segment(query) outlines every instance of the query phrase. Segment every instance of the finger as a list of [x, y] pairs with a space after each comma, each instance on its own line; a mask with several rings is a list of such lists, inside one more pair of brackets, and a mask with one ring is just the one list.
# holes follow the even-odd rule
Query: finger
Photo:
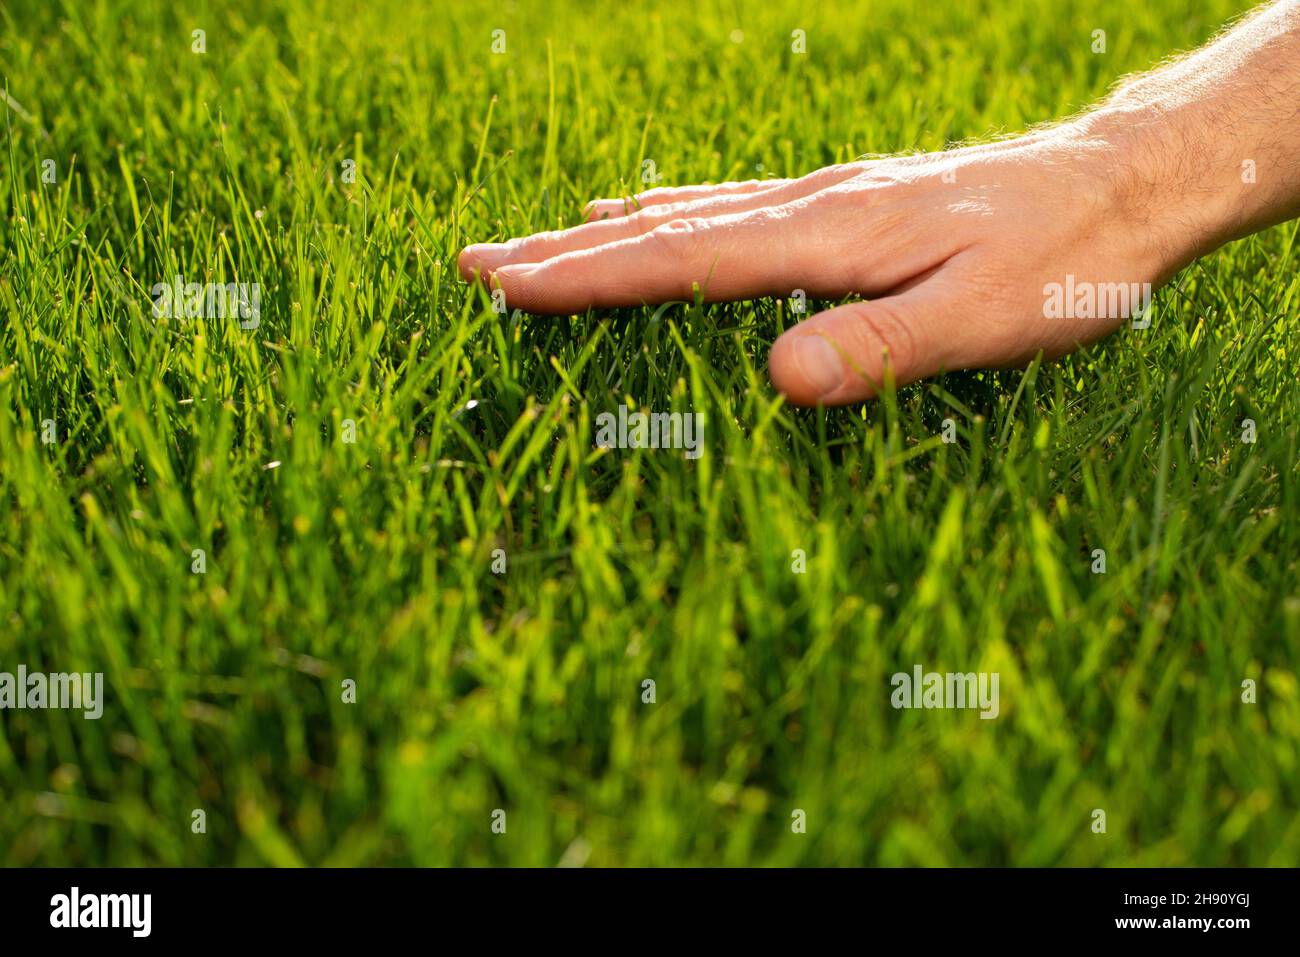
[[694, 298], [697, 287], [705, 301], [725, 301], [801, 291], [809, 298], [837, 298], [852, 293], [873, 296], [893, 288], [958, 254], [966, 242], [956, 229], [935, 230], [934, 212], [904, 193], [902, 199], [885, 199], [895, 194], [889, 185], [864, 189], [832, 187], [785, 204], [706, 219], [671, 220], [637, 237], [563, 254], [539, 263], [506, 265], [495, 272], [491, 285], [504, 291], [510, 307], [541, 314], [571, 314], [593, 308], [632, 306]]
[[659, 187], [625, 198], [605, 198], [593, 200], [586, 209], [586, 220], [599, 220], [627, 215], [647, 207], [761, 192], [771, 187], [788, 185], [793, 179], [771, 179], [696, 185], [681, 187]]
[[496, 270], [491, 283], [504, 291], [508, 307], [541, 314], [573, 314], [591, 308], [608, 308], [693, 299], [697, 286], [706, 301], [725, 301], [802, 290], [810, 297], [821, 298], [886, 288], [933, 264], [897, 248], [909, 234], [905, 231], [873, 233], [873, 243], [863, 244], [864, 211], [849, 204], [827, 205], [814, 196], [778, 206], [707, 219], [672, 220], [638, 237], [557, 256], [540, 263], [508, 265]]
[[718, 217], [778, 205], [813, 193], [836, 183], [845, 177], [831, 171], [822, 174], [788, 182], [783, 186], [752, 193], [739, 193], [678, 203], [653, 205], [627, 216], [580, 225], [569, 229], [540, 233], [499, 244], [475, 244], [463, 250], [458, 261], [461, 274], [466, 281], [471, 281], [476, 273], [487, 280], [497, 268], [508, 265], [541, 262], [563, 254], [642, 236], [657, 227], [674, 220]]
[[705, 218], [761, 208], [778, 199], [771, 191], [757, 194], [732, 196], [686, 203], [653, 206], [624, 217], [587, 223], [567, 229], [540, 233], [499, 244], [475, 244], [462, 251], [458, 264], [463, 278], [470, 281], [475, 273], [487, 280], [496, 269], [509, 265], [541, 262], [564, 254], [641, 236], [655, 228], [674, 219]]
[[836, 406], [857, 402], [879, 395], [889, 374], [898, 387], [961, 365], [963, 329], [967, 328], [957, 307], [971, 308], [973, 303], [961, 302], [950, 279], [942, 275], [898, 295], [836, 307], [812, 317], [779, 336], [770, 353], [769, 370], [774, 385], [792, 404]]

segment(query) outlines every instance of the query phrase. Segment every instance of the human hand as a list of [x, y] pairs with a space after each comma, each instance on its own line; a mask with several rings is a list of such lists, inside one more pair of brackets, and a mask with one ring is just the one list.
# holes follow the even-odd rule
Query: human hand
[[[1152, 289], [1196, 256], [1231, 238], [1294, 215], [1300, 200], [1298, 136], [1279, 136], [1300, 85], [1300, 4], [1285, 0], [1195, 55], [1132, 83], [1097, 110], [1050, 129], [987, 145], [836, 165], [797, 179], [649, 190], [632, 200], [598, 200], [589, 207], [587, 224], [463, 250], [458, 264], [464, 279], [479, 278], [504, 292], [508, 307], [545, 315], [692, 299], [697, 291], [708, 302], [803, 293], [812, 298], [870, 297], [821, 312], [783, 333], [772, 347], [769, 372], [776, 387], [793, 403], [840, 405], [878, 395], [890, 373], [898, 386], [947, 370], [1023, 365], [1039, 354], [1052, 358], [1107, 334], [1144, 306]], [[1249, 181], [1239, 172], [1244, 157], [1257, 157], [1270, 168], [1268, 183]]]
[[899, 385], [946, 370], [1025, 363], [1039, 352], [1054, 356], [1112, 331], [1132, 310], [1097, 308], [1099, 315], [1049, 318], [1043, 289], [1051, 283], [1071, 284], [1155, 283], [1171, 266], [1151, 238], [1134, 229], [1117, 176], [1115, 146], [1073, 125], [988, 146], [831, 166], [798, 179], [650, 190], [631, 200], [598, 200], [589, 207], [589, 222], [575, 228], [465, 249], [459, 265], [467, 280], [477, 273], [502, 290], [509, 307], [547, 315], [692, 298], [696, 285], [706, 302], [806, 293], [809, 298], [872, 297], [823, 311], [783, 333], [772, 349], [769, 369], [776, 388], [798, 404], [855, 402], [878, 394], [888, 365]]

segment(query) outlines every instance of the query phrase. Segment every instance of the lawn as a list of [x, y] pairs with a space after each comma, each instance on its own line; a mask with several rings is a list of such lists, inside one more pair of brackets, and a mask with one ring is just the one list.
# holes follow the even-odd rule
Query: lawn
[[[1157, 296], [1152, 319], [1061, 361], [1008, 372], [951, 374], [859, 406], [819, 412], [785, 406], [767, 381], [767, 348], [797, 317], [783, 300], [625, 310], [557, 319], [505, 313], [455, 274], [462, 245], [577, 223], [586, 200], [662, 185], [797, 174], [867, 153], [929, 149], [1017, 130], [1085, 106], [1122, 76], [1203, 41], [1249, 4], [1225, 0], [793, 3], [420, 2], [0, 0], [0, 238], [0, 671], [103, 672], [102, 717], [58, 709], [0, 711], [0, 864], [141, 865], [1294, 865], [1300, 861], [1300, 489], [1298, 481], [1300, 274], [1296, 222], [1229, 246], [1188, 268]], [[914, 669], [999, 675], [1000, 714], [891, 707], [891, 675]], [[704, 414], [703, 453], [596, 447], [596, 418], [619, 408]], [[155, 316], [153, 287], [188, 281], [258, 284], [258, 321]]]

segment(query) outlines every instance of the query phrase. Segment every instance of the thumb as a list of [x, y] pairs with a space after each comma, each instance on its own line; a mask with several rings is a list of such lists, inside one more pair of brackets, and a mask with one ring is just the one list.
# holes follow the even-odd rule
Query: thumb
[[875, 397], [883, 389], [886, 369], [891, 369], [896, 385], [904, 385], [947, 369], [955, 347], [956, 313], [942, 291], [946, 285], [937, 278], [899, 294], [871, 301], [851, 303], [822, 312], [786, 331], [772, 346], [769, 365], [773, 385], [791, 402], [798, 405], [843, 405]]

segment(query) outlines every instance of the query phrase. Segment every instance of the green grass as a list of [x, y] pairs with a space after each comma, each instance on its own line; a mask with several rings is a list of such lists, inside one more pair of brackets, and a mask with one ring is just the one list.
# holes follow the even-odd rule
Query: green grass
[[[858, 407], [816, 413], [783, 406], [766, 379], [767, 348], [792, 317], [775, 301], [547, 319], [498, 315], [454, 274], [462, 244], [573, 224], [587, 199], [636, 189], [647, 158], [668, 184], [799, 173], [865, 153], [932, 148], [1026, 126], [1085, 106], [1120, 76], [1203, 41], [1246, 4], [1213, 0], [963, 3], [853, 2], [834, 11], [804, 3], [353, 3], [276, 0], [196, 5], [98, 0], [2, 0], [0, 72], [9, 94], [0, 160], [0, 670], [104, 671], [107, 705], [99, 722], [62, 710], [0, 712], [0, 864], [846, 864], [1293, 865], [1300, 859], [1300, 601], [1297, 448], [1300, 284], [1295, 222], [1233, 245], [1192, 266], [1158, 297], [1154, 324], [1025, 372], [953, 374]], [[704, 412], [707, 454], [596, 449], [594, 417], [619, 405]], [[999, 672], [1002, 715], [891, 709], [889, 675], [912, 669]], [[150, 286], [173, 277], [260, 283], [262, 324], [151, 318]], [[791, 30], [807, 30], [808, 55], [790, 53]], [[1107, 550], [1107, 573], [1091, 573], [1093, 548]], [[507, 834], [491, 833], [493, 809], [507, 810]], [[506, 30], [507, 53], [492, 54], [492, 29]], [[807, 812], [807, 834], [791, 833], [793, 809]], [[194, 28], [206, 29], [206, 54], [190, 52]], [[1092, 30], [1107, 30], [1107, 53], [1092, 53]], [[207, 574], [191, 573], [193, 549], [206, 551]], [[1241, 703], [1246, 678], [1258, 682], [1258, 703]]]

